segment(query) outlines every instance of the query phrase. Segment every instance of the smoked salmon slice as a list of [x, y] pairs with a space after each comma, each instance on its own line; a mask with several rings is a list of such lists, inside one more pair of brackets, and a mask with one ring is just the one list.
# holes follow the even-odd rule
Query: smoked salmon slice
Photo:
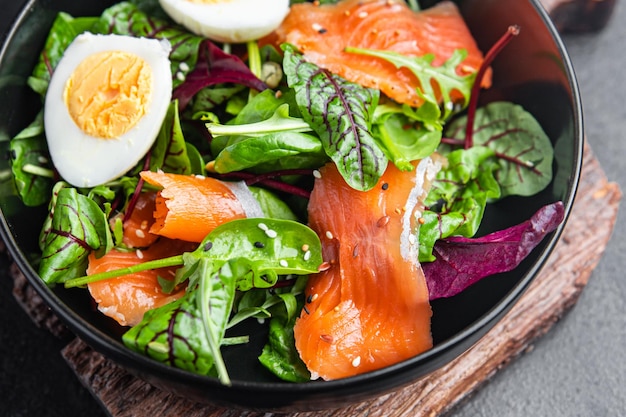
[[[435, 54], [434, 67], [443, 64], [458, 49], [465, 49], [469, 55], [457, 67], [457, 74], [462, 75], [477, 72], [483, 61], [483, 56], [455, 4], [447, 0], [420, 12], [415, 12], [409, 8], [404, 0], [344, 0], [332, 5], [321, 5], [314, 3], [303, 3], [292, 5], [289, 13], [281, 25], [267, 40], [278, 45], [285, 42], [292, 44], [302, 52], [305, 59], [346, 79], [364, 86], [379, 89], [387, 96], [398, 102], [417, 107], [423, 102], [416, 92], [420, 84], [418, 78], [406, 68], [397, 69], [394, 65], [380, 58], [345, 52], [345, 47], [392, 51], [408, 56], [423, 56], [429, 53]], [[482, 87], [489, 87], [491, 80], [490, 72], [483, 78]]]
[[[163, 293], [158, 277], [166, 279], [174, 279], [176, 267], [170, 267], [144, 271], [106, 280], [89, 283], [88, 290], [102, 313], [114, 319], [123, 326], [133, 326], [141, 321], [145, 312], [169, 303], [181, 297], [184, 293], [184, 288], [180, 288], [170, 294]], [[89, 255], [88, 275], [124, 268], [151, 260], [160, 259], [181, 254], [194, 249], [196, 245], [191, 243], [161, 238], [150, 247], [144, 250], [138, 250], [124, 251], [113, 249], [101, 258], [96, 258], [93, 253]]]
[[[228, 221], [249, 217], [250, 205], [258, 205], [246, 187], [241, 194], [234, 186], [213, 178], [190, 175], [185, 175], [157, 172], [143, 171], [140, 175], [148, 183], [163, 188], [156, 196], [156, 207], [154, 214], [155, 222], [150, 229], [151, 233], [174, 239], [179, 239], [192, 242], [201, 242], [207, 234], [219, 225]], [[249, 193], [249, 198], [243, 197], [245, 191]]]
[[[153, 214], [156, 208], [155, 199], [156, 201], [156, 192], [144, 192], [140, 194], [128, 219], [123, 222], [123, 244], [130, 248], [144, 248], [149, 246], [157, 240], [159, 236], [149, 232], [150, 229], [154, 223], [154, 219]], [[119, 217], [125, 217], [121, 213]]]
[[320, 171], [321, 177], [316, 179], [308, 208], [309, 224], [321, 237], [324, 261], [328, 263], [328, 269], [311, 277], [305, 290], [306, 304], [295, 324], [294, 333], [298, 352], [314, 378], [319, 377], [329, 380], [347, 377], [382, 368], [412, 357], [433, 347], [430, 329], [431, 310], [425, 278], [418, 261], [416, 231], [426, 195], [432, 180], [440, 168], [440, 161], [428, 157], [415, 164], [416, 168], [411, 171], [400, 171], [391, 163], [375, 188], [366, 192], [358, 191], [347, 185], [333, 164], [327, 164]]

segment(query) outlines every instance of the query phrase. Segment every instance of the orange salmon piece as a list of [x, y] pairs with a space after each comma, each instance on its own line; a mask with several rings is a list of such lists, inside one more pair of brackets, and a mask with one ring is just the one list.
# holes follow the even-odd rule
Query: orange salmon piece
[[144, 248], [149, 246], [157, 240], [159, 236], [149, 231], [154, 222], [153, 212], [156, 208], [155, 199], [156, 201], [156, 192], [144, 192], [139, 195], [132, 212], [130, 216], [123, 224], [123, 238], [122, 242], [128, 247], [133, 248]]
[[[378, 89], [395, 101], [417, 107], [424, 101], [415, 93], [420, 84], [418, 78], [406, 68], [397, 69], [393, 64], [379, 58], [344, 52], [345, 47], [352, 47], [396, 52], [408, 56], [422, 56], [429, 53], [435, 54], [434, 66], [442, 65], [458, 49], [465, 49], [468, 53], [466, 58], [457, 68], [457, 74], [462, 75], [476, 72], [483, 62], [483, 56], [455, 4], [447, 0], [417, 13], [410, 9], [403, 0], [345, 0], [332, 5], [316, 5], [312, 3], [302, 3], [291, 6], [290, 12], [281, 25], [266, 41], [279, 44], [286, 42], [294, 45], [303, 53], [306, 60], [363, 86]], [[491, 85], [491, 76], [489, 71], [482, 81], [483, 88]]]
[[428, 158], [421, 161], [412, 172], [403, 172], [390, 164], [377, 186], [366, 192], [357, 191], [348, 186], [332, 163], [320, 169], [321, 178], [316, 179], [308, 209], [310, 226], [319, 234], [322, 242], [323, 256], [330, 268], [310, 277], [306, 290], [307, 305], [296, 322], [294, 329], [297, 350], [314, 377], [330, 380], [347, 377], [382, 368], [412, 357], [433, 347], [430, 329], [431, 310], [425, 278], [417, 259], [417, 245], [414, 233], [418, 225], [417, 219], [423, 207], [422, 202], [439, 167], [438, 162]]
[[[132, 326], [138, 324], [142, 319], [145, 312], [169, 303], [181, 297], [184, 293], [184, 288], [180, 288], [170, 294], [163, 293], [157, 277], [161, 276], [166, 279], [172, 279], [175, 275], [176, 267], [171, 267], [139, 272], [132, 274], [88, 284], [88, 290], [102, 313], [116, 320], [122, 326]], [[113, 249], [101, 258], [96, 258], [92, 253], [89, 257], [88, 275], [104, 272], [127, 267], [146, 261], [165, 258], [171, 256], [179, 255], [186, 251], [194, 250], [196, 245], [188, 242], [174, 241], [162, 238], [147, 249], [126, 252]]]
[[174, 239], [178, 239], [193, 242], [201, 242], [207, 234], [219, 225], [231, 220], [245, 218], [246, 214], [243, 206], [237, 197], [225, 183], [216, 179], [196, 176], [144, 171], [140, 175], [147, 183], [164, 188], [157, 194], [154, 214], [155, 222], [150, 229], [152, 233]]

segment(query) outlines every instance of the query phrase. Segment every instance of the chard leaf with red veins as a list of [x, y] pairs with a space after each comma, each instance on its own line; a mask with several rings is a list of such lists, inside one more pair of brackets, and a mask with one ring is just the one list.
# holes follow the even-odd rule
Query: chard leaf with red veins
[[454, 296], [485, 277], [504, 272], [510, 271], [517, 267], [542, 240], [548, 234], [555, 230], [564, 218], [564, 207], [561, 201], [542, 207], [528, 220], [512, 227], [477, 238], [452, 237], [438, 241], [432, 251], [436, 258], [434, 262], [422, 264], [429, 292], [430, 300]]
[[[536, 119], [520, 106], [509, 102], [494, 102], [477, 110], [472, 133], [474, 147], [481, 146], [490, 148], [495, 152], [495, 156], [500, 168], [495, 175], [501, 189], [501, 198], [511, 195], [530, 196], [542, 191], [552, 180], [553, 149], [550, 140]], [[445, 131], [447, 138], [464, 139], [467, 122], [467, 116], [452, 121], [447, 127]]]
[[284, 45], [283, 69], [287, 77], [288, 84], [295, 92], [295, 98], [302, 117], [320, 138], [325, 152], [333, 161], [348, 185], [357, 190], [364, 191], [370, 190], [375, 186], [387, 167], [388, 160], [383, 150], [371, 133], [373, 116], [379, 100], [379, 91], [352, 83], [307, 61], [290, 45]]

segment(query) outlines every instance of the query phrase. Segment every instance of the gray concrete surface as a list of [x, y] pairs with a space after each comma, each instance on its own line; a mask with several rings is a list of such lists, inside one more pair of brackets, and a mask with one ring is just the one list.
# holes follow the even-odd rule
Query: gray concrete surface
[[[626, 305], [623, 301], [626, 297], [626, 242], [622, 238], [626, 233], [625, 214], [620, 210], [613, 238], [576, 307], [545, 336], [538, 341], [533, 350], [515, 361], [497, 375], [480, 391], [452, 413], [452, 417], [587, 416], [591, 417], [626, 416]], [[95, 401], [80, 385], [57, 352], [63, 344], [42, 330], [35, 328], [10, 295], [10, 282], [4, 272], [0, 278], [0, 331], [3, 336], [0, 348], [0, 416], [96, 416], [102, 413]], [[626, 2], [617, 5], [614, 16], [605, 30], [597, 34], [569, 35], [564, 38], [577, 72], [583, 99], [588, 140], [610, 179], [619, 183], [626, 191], [626, 105], [623, 101], [626, 88]]]
[[[452, 417], [517, 417], [521, 416], [580, 417], [611, 417], [626, 416], [626, 290], [626, 217], [622, 203], [612, 238], [605, 253], [575, 308], [546, 335], [537, 342], [533, 350], [517, 360], [497, 375], [481, 390], [453, 413]], [[592, 34], [563, 36], [577, 75], [583, 101], [586, 134], [588, 141], [610, 180], [619, 183], [623, 193], [626, 189], [626, 108], [623, 98], [626, 93], [626, 2], [618, 2], [612, 18], [602, 32]]]

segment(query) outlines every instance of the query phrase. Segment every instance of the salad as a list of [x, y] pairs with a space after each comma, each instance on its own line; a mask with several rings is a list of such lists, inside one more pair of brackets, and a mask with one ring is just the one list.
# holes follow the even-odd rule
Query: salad
[[552, 143], [533, 116], [515, 103], [495, 102], [478, 108], [480, 89], [491, 86], [491, 61], [520, 31], [514, 26], [485, 54], [479, 50], [454, 4], [445, 1], [423, 11], [415, 1], [392, 0], [280, 1], [195, 2], [186, 0], [136, 0], [121, 2], [90, 18], [58, 14], [28, 84], [44, 102], [39, 116], [11, 141], [11, 163], [17, 191], [25, 205], [49, 207], [40, 235], [39, 275], [48, 286], [85, 287], [102, 313], [127, 328], [122, 341], [129, 348], [163, 363], [231, 383], [221, 352], [232, 345], [248, 343], [248, 337], [230, 332], [243, 322], [254, 319], [268, 326], [268, 340], [258, 359], [270, 372], [287, 382], [343, 378], [392, 365], [432, 348], [430, 300], [454, 296], [484, 277], [514, 269], [565, 217], [560, 201], [544, 207], [524, 223], [476, 238], [486, 205], [510, 196], [532, 196], [552, 182]]

